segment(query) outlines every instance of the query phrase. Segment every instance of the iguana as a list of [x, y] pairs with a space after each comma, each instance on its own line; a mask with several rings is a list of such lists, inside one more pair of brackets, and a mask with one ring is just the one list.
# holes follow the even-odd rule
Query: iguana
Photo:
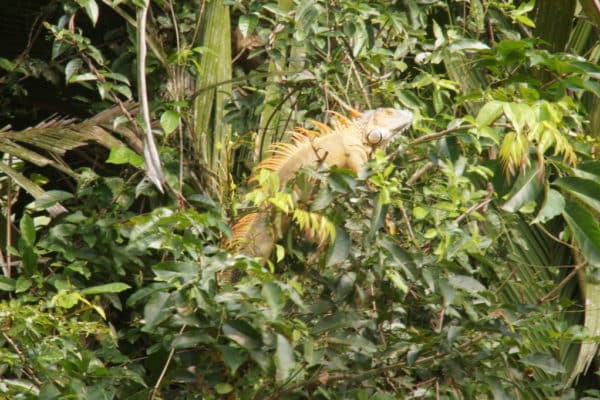
[[[355, 117], [351, 120], [336, 113], [336, 118], [331, 127], [316, 121], [312, 121], [319, 131], [298, 128], [293, 134], [293, 143], [276, 143], [271, 148], [273, 155], [259, 163], [257, 169], [269, 169], [278, 175], [280, 187], [284, 187], [297, 171], [307, 166], [316, 167], [322, 163], [359, 172], [376, 148], [384, 148], [394, 135], [407, 129], [413, 121], [413, 114], [405, 109], [379, 108], [361, 113], [355, 112]], [[260, 210], [242, 217], [234, 226], [232, 244], [240, 254], [269, 258], [271, 254], [276, 240], [280, 239], [270, 225], [271, 221], [267, 210]]]

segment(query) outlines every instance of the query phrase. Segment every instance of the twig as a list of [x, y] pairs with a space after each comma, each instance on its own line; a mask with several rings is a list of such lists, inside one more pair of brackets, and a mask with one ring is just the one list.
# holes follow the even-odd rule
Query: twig
[[[272, 392], [265, 398], [264, 393], [257, 394], [254, 398], [256, 400], [273, 400], [284, 396], [300, 388], [326, 384], [338, 381], [350, 381], [363, 380], [371, 376], [384, 372], [401, 368], [408, 365], [407, 360], [394, 363], [356, 373], [348, 372], [331, 373], [324, 371], [314, 375], [306, 381], [289, 386], [288, 388]], [[412, 365], [418, 365], [435, 360], [448, 357], [451, 354], [443, 354], [437, 353], [430, 356], [421, 358], [415, 361]], [[487, 334], [479, 334], [469, 341], [457, 346], [458, 351], [464, 349], [478, 342], [487, 336]]]
[[[154, 386], [150, 400], [154, 400], [158, 392], [161, 383], [165, 376], [169, 366], [171, 362], [175, 352], [175, 350], [172, 346], [168, 356], [168, 357], [162, 370], [161, 373]], [[180, 336], [186, 328], [187, 325], [184, 324], [181, 328], [178, 333], [178, 336]]]
[[575, 265], [572, 271], [546, 295], [538, 299], [538, 304], [543, 303], [552, 298], [555, 297], [560, 290], [578, 273], [578, 271], [587, 265], [587, 262], [582, 262], [582, 263]]
[[2, 334], [5, 339], [13, 348], [18, 355], [22, 363], [24, 364], [23, 369], [26, 374], [39, 386], [42, 386], [42, 381], [36, 376], [35, 372], [31, 367], [27, 366], [26, 358], [21, 350], [18, 346], [12, 339], [12, 338], [3, 332]]
[[436, 139], [455, 132], [469, 129], [477, 127], [471, 123], [467, 125], [463, 125], [451, 128], [441, 131], [422, 136], [412, 141], [408, 146], [413, 146], [422, 143], [434, 140]]
[[491, 185], [488, 185], [487, 192], [486, 196], [483, 201], [479, 203], [472, 206], [468, 209], [462, 214], [458, 217], [455, 220], [456, 223], [459, 223], [464, 219], [470, 214], [476, 211], [484, 208], [491, 202], [493, 194], [493, 189]]
[[434, 163], [430, 161], [415, 171], [411, 177], [406, 181], [406, 185], [408, 186], [412, 186], [421, 176], [433, 168], [435, 165]]

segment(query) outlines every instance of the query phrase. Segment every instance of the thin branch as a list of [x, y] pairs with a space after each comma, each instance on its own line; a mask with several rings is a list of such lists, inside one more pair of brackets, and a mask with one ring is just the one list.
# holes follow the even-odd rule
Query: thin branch
[[471, 129], [476, 127], [475, 125], [469, 124], [467, 125], [463, 125], [451, 128], [437, 132], [422, 136], [410, 142], [409, 146], [412, 146], [426, 142], [434, 140], [447, 135], [458, 131]]
[[546, 295], [538, 299], [538, 304], [543, 303], [550, 299], [555, 297], [562, 288], [583, 268], [587, 265], [587, 262], [583, 262], [573, 267], [572, 271]]
[[[174, 347], [171, 347], [169, 354], [161, 373], [154, 386], [150, 400], [154, 400], [158, 393], [159, 388], [164, 378], [174, 355], [175, 351]], [[187, 325], [184, 324], [178, 332], [178, 337], [182, 334], [185, 329]]]

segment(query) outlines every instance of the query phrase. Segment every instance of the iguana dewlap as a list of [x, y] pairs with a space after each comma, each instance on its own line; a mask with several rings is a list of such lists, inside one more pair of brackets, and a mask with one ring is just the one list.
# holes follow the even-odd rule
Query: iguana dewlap
[[[260, 163], [257, 169], [268, 169], [277, 173], [282, 188], [300, 169], [310, 166], [315, 168], [322, 164], [350, 169], [356, 172], [360, 171], [375, 149], [385, 147], [394, 135], [405, 130], [411, 126], [414, 116], [409, 110], [390, 108], [379, 108], [374, 110], [368, 110], [351, 120], [341, 117], [335, 121], [333, 128], [321, 123], [314, 122], [320, 132], [311, 131], [300, 128], [293, 134], [293, 143], [277, 143], [272, 146], [273, 155]], [[259, 211], [248, 215], [240, 219], [233, 229], [233, 244], [241, 254], [269, 258], [277, 238], [267, 211]]]

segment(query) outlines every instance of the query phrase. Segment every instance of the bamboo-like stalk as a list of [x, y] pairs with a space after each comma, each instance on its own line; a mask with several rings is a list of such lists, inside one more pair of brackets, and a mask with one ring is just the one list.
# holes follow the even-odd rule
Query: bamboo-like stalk
[[224, 123], [225, 109], [225, 103], [230, 97], [232, 88], [231, 83], [218, 84], [221, 82], [230, 82], [232, 78], [231, 33], [229, 7], [225, 5], [224, 0], [212, 0], [204, 3], [204, 12], [201, 16], [200, 24], [202, 31], [198, 45], [208, 50], [200, 56], [196, 85], [197, 89], [214, 86], [210, 89], [200, 91], [195, 100], [193, 114], [192, 142], [196, 160], [201, 160], [200, 168], [209, 192], [221, 199], [229, 189], [227, 184], [228, 178], [228, 161], [231, 144], [231, 127]]

